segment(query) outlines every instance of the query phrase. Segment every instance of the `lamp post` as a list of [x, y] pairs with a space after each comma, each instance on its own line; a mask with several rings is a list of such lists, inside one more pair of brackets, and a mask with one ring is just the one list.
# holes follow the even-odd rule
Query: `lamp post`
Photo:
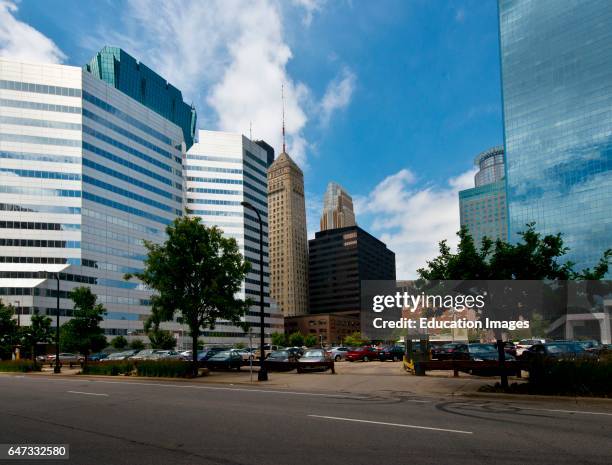
[[55, 360], [54, 373], [61, 373], [60, 356], [60, 348], [59, 344], [60, 338], [60, 275], [58, 271], [55, 274], [57, 284], [56, 293], [56, 355]]
[[264, 285], [263, 262], [263, 225], [260, 213], [253, 205], [243, 200], [240, 204], [244, 207], [252, 210], [256, 213], [259, 225], [259, 243], [260, 249], [259, 253], [260, 269], [260, 368], [258, 374], [258, 381], [268, 381], [268, 376], [267, 369], [265, 365], [265, 352], [264, 347], [265, 343], [264, 322]]

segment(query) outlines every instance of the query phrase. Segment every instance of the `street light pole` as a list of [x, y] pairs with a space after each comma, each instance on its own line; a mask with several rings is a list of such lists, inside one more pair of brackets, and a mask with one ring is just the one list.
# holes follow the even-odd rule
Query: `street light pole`
[[61, 373], [60, 358], [60, 348], [59, 344], [60, 340], [60, 275], [58, 271], [56, 274], [57, 287], [56, 302], [56, 353], [55, 362], [54, 373]]
[[265, 343], [264, 322], [264, 285], [263, 262], [263, 225], [260, 213], [253, 205], [243, 200], [240, 204], [244, 207], [252, 210], [256, 213], [259, 225], [259, 243], [260, 249], [259, 253], [260, 269], [260, 368], [258, 374], [258, 381], [268, 381], [268, 376], [267, 369], [265, 365], [265, 352], [264, 347]]

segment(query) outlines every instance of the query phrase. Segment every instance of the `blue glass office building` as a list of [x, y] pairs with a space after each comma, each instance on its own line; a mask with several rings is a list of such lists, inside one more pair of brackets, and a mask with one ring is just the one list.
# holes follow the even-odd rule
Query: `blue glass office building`
[[527, 222], [535, 221], [538, 230], [545, 233], [563, 232], [566, 244], [572, 249], [568, 258], [577, 264], [576, 269], [594, 266], [604, 250], [612, 245], [612, 0], [573, 1], [565, 0], [499, 0], [499, 14], [508, 207], [510, 240], [515, 239]]

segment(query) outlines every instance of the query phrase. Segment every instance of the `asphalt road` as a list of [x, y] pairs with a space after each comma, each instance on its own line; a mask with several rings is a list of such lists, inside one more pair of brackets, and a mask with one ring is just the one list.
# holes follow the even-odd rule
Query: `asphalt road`
[[403, 396], [397, 393], [391, 396], [341, 395], [222, 385], [213, 386], [194, 383], [72, 379], [37, 376], [0, 376], [0, 443], [70, 443], [70, 459], [62, 461], [11, 460], [2, 463], [48, 463], [90, 465], [121, 464], [308, 465], [467, 464], [556, 464], [612, 464], [612, 405], [572, 408], [572, 403], [500, 401]]

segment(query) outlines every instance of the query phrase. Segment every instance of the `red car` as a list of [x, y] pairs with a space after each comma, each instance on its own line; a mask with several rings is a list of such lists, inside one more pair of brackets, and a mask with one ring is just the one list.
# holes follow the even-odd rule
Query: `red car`
[[346, 356], [346, 360], [351, 362], [360, 360], [366, 362], [379, 358], [379, 353], [376, 349], [369, 347], [360, 347], [362, 348], [353, 349], [347, 352]]

